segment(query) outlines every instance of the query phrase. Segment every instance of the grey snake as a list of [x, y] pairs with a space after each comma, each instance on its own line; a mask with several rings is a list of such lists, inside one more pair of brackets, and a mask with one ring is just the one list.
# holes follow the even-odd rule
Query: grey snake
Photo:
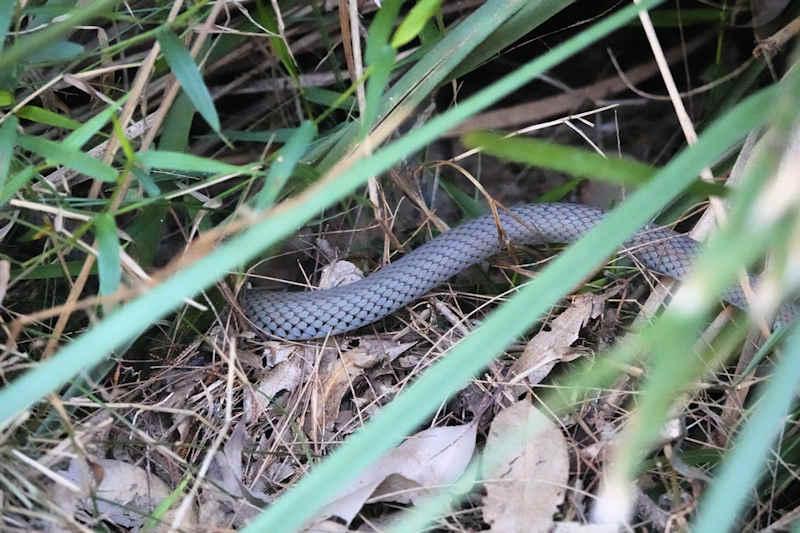
[[[503, 247], [494, 216], [486, 215], [467, 222], [439, 236], [372, 274], [354, 283], [323, 290], [302, 292], [283, 292], [252, 289], [243, 291], [242, 306], [246, 315], [261, 331], [269, 336], [290, 340], [306, 340], [344, 333], [377, 321], [416, 300], [466, 268], [500, 252]], [[569, 243], [575, 241], [599, 222], [604, 214], [600, 209], [572, 203], [543, 203], [518, 206], [499, 212], [499, 220], [506, 239], [513, 244]], [[647, 225], [625, 242], [625, 250], [649, 269], [675, 279], [682, 279], [689, 270], [700, 245], [690, 237], [667, 228]], [[723, 298], [737, 307], [744, 308], [747, 302], [740, 288], [731, 288]], [[784, 308], [781, 313], [788, 315], [777, 320], [788, 322], [795, 310]]]

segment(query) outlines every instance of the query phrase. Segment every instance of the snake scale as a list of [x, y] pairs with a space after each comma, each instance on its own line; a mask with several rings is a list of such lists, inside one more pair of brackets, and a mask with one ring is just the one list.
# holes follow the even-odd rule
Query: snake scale
[[[500, 252], [502, 245], [495, 218], [489, 214], [467, 222], [437, 237], [376, 272], [354, 283], [323, 290], [303, 292], [283, 292], [252, 289], [244, 291], [242, 303], [246, 315], [261, 331], [269, 336], [290, 340], [306, 340], [344, 333], [377, 321], [414, 301], [466, 268]], [[599, 209], [573, 203], [544, 203], [518, 206], [499, 212], [499, 221], [508, 241], [514, 244], [570, 243], [578, 239], [602, 219], [604, 213]], [[700, 243], [685, 235], [666, 228], [647, 225], [625, 242], [625, 250], [650, 269], [674, 279], [681, 279], [688, 272]], [[725, 301], [744, 309], [746, 302], [741, 289], [733, 288], [725, 294]]]

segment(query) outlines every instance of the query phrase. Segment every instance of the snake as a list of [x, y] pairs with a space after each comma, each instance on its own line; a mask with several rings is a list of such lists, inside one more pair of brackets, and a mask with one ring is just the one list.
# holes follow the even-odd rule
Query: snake
[[[515, 245], [538, 245], [550, 243], [573, 243], [601, 221], [605, 213], [601, 209], [576, 203], [554, 202], [520, 205], [472, 219], [440, 235], [371, 274], [355, 282], [321, 290], [290, 292], [254, 288], [244, 290], [241, 302], [245, 316], [267, 337], [298, 341], [315, 339], [349, 332], [377, 321], [412, 303], [465, 269], [497, 254], [509, 243]], [[624, 243], [624, 250], [648, 269], [676, 280], [684, 278], [689, 271], [701, 245], [689, 236], [666, 227], [648, 223]], [[723, 295], [723, 300], [744, 310], [747, 302], [741, 287], [733, 287]], [[788, 323], [795, 314], [795, 309], [783, 306], [776, 321]]]

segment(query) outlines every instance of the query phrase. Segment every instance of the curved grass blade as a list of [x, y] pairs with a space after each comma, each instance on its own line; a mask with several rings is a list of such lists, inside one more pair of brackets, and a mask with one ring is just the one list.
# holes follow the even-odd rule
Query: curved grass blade
[[252, 172], [253, 166], [239, 166], [221, 162], [216, 160], [179, 152], [155, 150], [149, 150], [139, 153], [136, 157], [139, 163], [144, 167], [186, 172], [195, 172], [209, 174], [246, 174]]
[[19, 109], [15, 114], [20, 118], [26, 119], [37, 123], [56, 127], [69, 130], [75, 130], [81, 126], [80, 122], [70, 118], [41, 107], [32, 105], [26, 105]]
[[49, 161], [69, 168], [101, 181], [113, 183], [117, 178], [117, 173], [114, 168], [80, 151], [62, 143], [56, 142], [40, 137], [21, 135], [18, 139], [20, 146], [44, 158]]
[[157, 34], [157, 39], [161, 47], [164, 57], [183, 90], [197, 110], [215, 132], [220, 132], [220, 122], [210, 93], [204, 82], [201, 74], [191, 55], [180, 40], [169, 29], [164, 29]]

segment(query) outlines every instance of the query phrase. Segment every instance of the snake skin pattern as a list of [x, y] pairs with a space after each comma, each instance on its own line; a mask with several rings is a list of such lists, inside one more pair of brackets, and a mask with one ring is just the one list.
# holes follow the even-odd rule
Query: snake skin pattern
[[[463, 270], [501, 251], [502, 247], [494, 217], [488, 215], [470, 221], [447, 232], [365, 278], [354, 283], [324, 290], [304, 292], [280, 292], [255, 289], [245, 291], [242, 302], [245, 313], [258, 328], [269, 336], [290, 340], [307, 340], [348, 332], [378, 320], [411, 303]], [[604, 212], [595, 208], [571, 203], [550, 203], [517, 206], [500, 213], [499, 218], [507, 241], [516, 244], [571, 243], [579, 238], [601, 220]], [[675, 279], [681, 279], [688, 271], [700, 244], [689, 237], [669, 229], [647, 226], [625, 243], [625, 250], [650, 269]], [[746, 302], [740, 289], [732, 289], [725, 296], [726, 301], [743, 309]]]

